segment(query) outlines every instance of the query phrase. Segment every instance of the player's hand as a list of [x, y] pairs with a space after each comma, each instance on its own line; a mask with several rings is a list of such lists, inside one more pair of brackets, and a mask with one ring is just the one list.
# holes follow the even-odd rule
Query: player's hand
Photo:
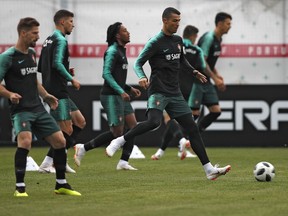
[[80, 89], [80, 82], [77, 80], [73, 78], [71, 81], [72, 84], [75, 89], [78, 90]]
[[139, 86], [146, 90], [149, 86], [149, 83], [147, 78], [143, 78], [141, 79], [140, 79], [138, 83], [139, 83]]
[[130, 101], [130, 98], [129, 94], [128, 94], [125, 92], [121, 94], [121, 96], [124, 101]]
[[16, 93], [12, 93], [9, 98], [9, 100], [10, 100], [12, 104], [19, 104], [19, 102], [22, 97], [22, 96]]
[[58, 106], [58, 99], [54, 96], [50, 94], [48, 94], [44, 97], [46, 98], [43, 98], [44, 102], [45, 102], [49, 105], [52, 110], [55, 110]]
[[216, 79], [214, 79], [215, 84], [219, 91], [225, 91], [226, 89], [226, 84], [225, 86], [224, 81], [222, 77], [218, 77], [218, 75]]
[[140, 97], [141, 95], [141, 91], [138, 89], [131, 87], [131, 90], [130, 91], [132, 95], [136, 98]]
[[202, 82], [202, 83], [206, 83], [207, 81], [207, 80], [206, 76], [201, 73], [198, 71], [197, 70], [196, 78]]

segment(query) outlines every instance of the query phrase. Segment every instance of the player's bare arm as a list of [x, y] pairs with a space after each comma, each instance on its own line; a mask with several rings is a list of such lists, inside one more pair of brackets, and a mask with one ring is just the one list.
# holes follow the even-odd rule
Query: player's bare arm
[[11, 92], [6, 89], [1, 83], [0, 86], [0, 96], [7, 98], [11, 101], [12, 104], [18, 104], [19, 102], [22, 97], [22, 96], [17, 93]]
[[54, 96], [48, 93], [42, 85], [43, 84], [40, 84], [37, 80], [37, 86], [39, 94], [43, 99], [43, 101], [47, 103], [53, 111], [54, 110], [58, 107], [58, 99]]

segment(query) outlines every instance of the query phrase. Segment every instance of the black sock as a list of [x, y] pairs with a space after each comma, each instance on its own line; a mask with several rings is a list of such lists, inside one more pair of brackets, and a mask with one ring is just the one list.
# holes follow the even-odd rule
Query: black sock
[[168, 128], [171, 134], [172, 132], [173, 136], [174, 137], [179, 141], [184, 137], [184, 134], [183, 134], [181, 126], [174, 120], [170, 120], [167, 125], [168, 125]]
[[209, 162], [209, 160], [201, 135], [197, 126], [193, 119], [191, 114], [187, 114], [182, 116], [176, 118], [176, 119], [189, 136], [190, 143], [193, 150], [196, 154], [200, 160], [202, 164], [203, 165]]
[[62, 131], [64, 136], [66, 140], [66, 149], [70, 149], [69, 148], [74, 146], [76, 142], [74, 138], [70, 135], [69, 135], [66, 133]]
[[29, 150], [22, 148], [20, 148], [18, 147], [15, 154], [14, 159], [15, 173], [16, 179], [16, 183], [24, 183], [24, 179], [26, 170], [27, 156], [29, 152]]
[[221, 112], [210, 112], [210, 113], [202, 118], [198, 123], [198, 125], [200, 133], [201, 133], [210, 125], [220, 116]]
[[196, 121], [199, 117], [199, 115], [193, 115], [194, 121]]
[[121, 157], [120, 159], [121, 159], [128, 162], [129, 159], [133, 149], [134, 145], [134, 138], [133, 138], [129, 140], [124, 144]]
[[56, 171], [56, 179], [65, 179], [65, 174], [66, 168], [67, 156], [65, 147], [60, 149], [54, 149], [54, 156], [53, 160]]
[[169, 122], [171, 121], [169, 121], [166, 126], [165, 129], [165, 131], [164, 131], [162, 140], [160, 148], [164, 151], [165, 151], [169, 144], [172, 140], [173, 138], [173, 134], [171, 133], [169, 125], [170, 125]]
[[47, 155], [48, 156], [52, 158], [54, 157], [54, 149], [51, 147], [50, 147], [48, 152]]
[[87, 152], [88, 151], [95, 148], [99, 147], [103, 145], [107, 145], [108, 144], [115, 138], [112, 132], [110, 131], [106, 131], [108, 132], [103, 132], [103, 133], [99, 135], [95, 138], [84, 144], [84, 148]]
[[82, 132], [83, 129], [75, 125], [72, 125], [73, 129], [73, 131], [71, 135], [71, 137], [75, 140], [77, 140], [78, 135], [81, 131]]

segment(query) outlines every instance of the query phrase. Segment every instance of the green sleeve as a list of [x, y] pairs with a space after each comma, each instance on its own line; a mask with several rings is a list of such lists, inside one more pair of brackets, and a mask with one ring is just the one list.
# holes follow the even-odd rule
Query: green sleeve
[[117, 83], [112, 75], [113, 67], [114, 69], [117, 58], [117, 50], [116, 46], [112, 45], [107, 49], [104, 59], [103, 72], [102, 76], [104, 80], [108, 83], [111, 88], [112, 88], [120, 95], [125, 92]]
[[12, 51], [12, 49], [10, 49], [4, 52], [5, 53], [0, 54], [0, 83], [1, 83], [5, 76], [5, 75], [12, 63], [12, 59], [11, 59], [10, 55]]
[[58, 41], [54, 50], [52, 63], [52, 67], [56, 69], [62, 76], [66, 78], [66, 80], [71, 81], [73, 78], [71, 74], [67, 71], [63, 63], [64, 55], [65, 57], [65, 52], [67, 48], [68, 45], [66, 39], [64, 38], [60, 38]]
[[197, 48], [199, 51], [199, 59], [202, 71], [203, 70], [204, 71], [206, 67], [206, 63], [204, 54], [201, 48], [197, 47]]
[[200, 47], [201, 48], [203, 52], [205, 57], [207, 57], [209, 55], [209, 51], [213, 41], [213, 36], [214, 38], [213, 32], [210, 32], [206, 34], [203, 39], [203, 42]]
[[154, 38], [147, 42], [143, 49], [136, 60], [134, 64], [134, 70], [139, 79], [143, 78], [147, 78], [147, 77], [143, 69], [143, 65], [154, 55], [155, 51], [155, 43], [156, 39]]

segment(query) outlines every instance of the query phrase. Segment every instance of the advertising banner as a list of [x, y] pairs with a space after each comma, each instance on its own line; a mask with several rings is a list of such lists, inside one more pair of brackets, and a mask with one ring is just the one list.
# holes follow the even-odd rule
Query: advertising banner
[[[231, 147], [246, 147], [250, 146], [261, 147], [275, 147], [286, 146], [288, 143], [288, 85], [228, 85], [226, 92], [219, 92], [220, 102], [222, 113], [218, 120], [211, 125], [202, 135], [204, 142], [207, 147], [216, 147], [220, 146]], [[87, 126], [79, 135], [79, 142], [86, 142], [103, 132], [109, 130], [106, 115], [101, 105], [99, 98], [101, 86], [82, 86], [80, 90], [76, 91], [71, 86], [69, 89], [71, 97], [86, 118]], [[9, 142], [13, 136], [7, 100], [1, 98], [0, 133], [0, 145]], [[157, 147], [160, 145], [165, 126], [162, 124], [160, 128], [137, 137], [135, 142], [139, 146], [149, 146]], [[136, 117], [139, 122], [146, 120], [145, 111], [146, 113], [146, 101], [147, 97], [144, 91], [140, 99], [132, 100], [132, 105], [135, 110]], [[204, 106], [203, 111], [204, 115], [208, 113], [208, 109]], [[174, 142], [174, 146], [178, 145]]]

